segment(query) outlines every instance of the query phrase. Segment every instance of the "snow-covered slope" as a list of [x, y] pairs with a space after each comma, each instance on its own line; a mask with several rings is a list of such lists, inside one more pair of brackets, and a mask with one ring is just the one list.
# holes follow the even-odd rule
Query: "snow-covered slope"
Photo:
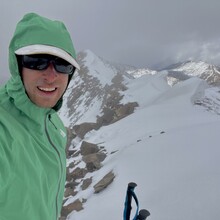
[[[102, 110], [108, 103], [116, 94], [117, 103], [123, 104], [137, 102], [139, 106], [135, 108], [135, 112], [115, 122], [102, 126], [97, 130], [90, 130], [83, 139], [76, 137], [72, 142], [71, 148], [78, 152], [82, 141], [96, 144], [105, 149], [107, 155], [100, 169], [94, 172], [86, 174], [86, 178], [92, 178], [92, 182], [87, 189], [82, 190], [79, 180], [78, 194], [69, 198], [65, 205], [77, 199], [86, 201], [83, 205], [84, 209], [78, 212], [74, 211], [68, 216], [68, 220], [102, 220], [123, 219], [123, 209], [127, 184], [132, 181], [137, 183], [136, 193], [139, 199], [140, 207], [148, 209], [151, 214], [148, 220], [184, 220], [207, 219], [218, 220], [220, 216], [218, 205], [220, 201], [220, 164], [219, 157], [220, 153], [219, 142], [220, 119], [218, 108], [220, 97], [219, 87], [210, 88], [205, 81], [196, 77], [190, 78], [171, 86], [167, 83], [168, 71], [164, 71], [153, 74], [145, 74], [138, 78], [131, 77], [104, 62], [88, 51], [81, 53], [82, 70], [81, 74], [76, 75], [75, 80], [72, 81], [66, 97], [61, 115], [68, 127], [85, 122], [95, 122], [98, 115], [102, 115]], [[113, 183], [100, 193], [94, 194], [94, 186], [108, 171], [113, 171], [115, 175]], [[74, 158], [68, 158], [72, 161], [76, 161], [74, 169], [85, 166], [79, 155]], [[208, 106], [203, 104], [206, 98], [210, 101]], [[111, 99], [106, 99], [109, 95]]]

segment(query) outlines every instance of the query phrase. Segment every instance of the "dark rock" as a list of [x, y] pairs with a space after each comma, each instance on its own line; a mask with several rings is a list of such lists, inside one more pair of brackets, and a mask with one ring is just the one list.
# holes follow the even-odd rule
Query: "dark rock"
[[84, 178], [84, 177], [87, 173], [88, 172], [85, 168], [81, 168], [77, 167], [73, 172], [69, 174], [70, 179], [74, 179], [73, 180]]
[[111, 171], [103, 177], [94, 187], [95, 193], [99, 193], [100, 192], [104, 189], [110, 184], [112, 183], [115, 177], [114, 173]]
[[73, 190], [73, 188], [68, 187], [66, 188], [65, 189], [64, 197], [74, 196], [78, 193], [77, 192]]
[[123, 118], [133, 113], [136, 106], [137, 107], [138, 107], [138, 103], [136, 102], [132, 102], [134, 103], [128, 103], [124, 105], [119, 106], [116, 110], [116, 114], [117, 118], [116, 119], [118, 120]]
[[86, 188], [90, 187], [88, 186], [91, 185], [92, 181], [92, 177], [88, 178], [84, 180], [83, 181], [82, 188], [81, 186], [82, 190], [88, 189]]
[[102, 153], [103, 152], [99, 152], [97, 153], [91, 154], [84, 156], [83, 156], [82, 160], [86, 163], [86, 167], [89, 172], [92, 172], [101, 168], [101, 162], [106, 158], [106, 154]]
[[81, 201], [79, 199], [70, 204], [66, 206], [63, 206], [61, 213], [62, 218], [65, 217], [66, 217], [73, 211], [79, 211], [83, 209], [83, 205]]
[[87, 167], [88, 172], [93, 172], [100, 169], [101, 168], [101, 164], [97, 161], [93, 162], [90, 162], [86, 164], [86, 169]]
[[67, 182], [65, 186], [66, 188], [70, 188], [73, 189], [78, 185], [80, 184], [74, 181], [70, 181], [72, 182]]
[[95, 144], [84, 141], [83, 141], [81, 145], [80, 151], [81, 149], [81, 155], [83, 155], [83, 156], [91, 154], [96, 153], [99, 151], [99, 147]]
[[96, 123], [83, 123], [79, 125], [75, 125], [73, 128], [77, 136], [81, 138], [82, 139], [83, 139], [86, 133], [94, 129], [98, 129], [98, 127]]

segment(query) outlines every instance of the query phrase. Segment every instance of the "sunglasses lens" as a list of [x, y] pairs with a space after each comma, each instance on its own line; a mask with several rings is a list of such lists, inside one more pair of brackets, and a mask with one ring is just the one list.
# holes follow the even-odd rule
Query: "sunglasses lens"
[[75, 69], [75, 67], [66, 61], [60, 58], [56, 58], [54, 61], [54, 66], [57, 72], [63, 73], [66, 74], [70, 74], [74, 73]]
[[41, 54], [37, 55], [26, 55], [22, 56], [22, 65], [27, 68], [29, 69], [38, 70], [43, 70], [47, 69], [50, 63], [51, 62], [57, 72], [65, 74], [73, 74], [75, 70], [75, 67], [66, 61], [60, 58], [54, 56], [48, 55]]
[[47, 68], [48, 66], [48, 59], [34, 55], [35, 56], [30, 56], [24, 55], [22, 58], [22, 65], [27, 68], [35, 70], [43, 70]]

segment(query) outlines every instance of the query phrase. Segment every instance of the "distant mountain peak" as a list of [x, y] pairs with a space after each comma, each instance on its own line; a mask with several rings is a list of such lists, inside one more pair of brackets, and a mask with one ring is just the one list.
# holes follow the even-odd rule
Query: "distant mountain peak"
[[170, 66], [166, 69], [171, 77], [176, 78], [178, 82], [178, 80], [184, 80], [189, 78], [190, 77], [198, 77], [206, 81], [207, 81], [208, 84], [218, 85], [220, 82], [220, 68], [217, 66], [210, 64], [207, 63], [203, 61], [187, 61], [185, 62], [184, 62], [176, 64]]

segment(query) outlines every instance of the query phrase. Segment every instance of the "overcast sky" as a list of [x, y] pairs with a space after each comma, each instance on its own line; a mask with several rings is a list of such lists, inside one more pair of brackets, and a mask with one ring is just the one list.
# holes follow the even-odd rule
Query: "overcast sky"
[[140, 68], [145, 67], [154, 69], [155, 67], [168, 65], [173, 63], [190, 59], [203, 60], [215, 64], [220, 64], [220, 0], [110, 0], [40, 0], [36, 1], [24, 0], [14, 0], [6, 1], [0, 0], [0, 63], [1, 69], [0, 78], [0, 82], [5, 81], [9, 76], [8, 64], [7, 60], [8, 52], [8, 45], [17, 23], [23, 16], [26, 12], [35, 12], [52, 19], [62, 20], [66, 25], [74, 42], [75, 47], [78, 52], [83, 50], [88, 49], [107, 60], [130, 65]]

